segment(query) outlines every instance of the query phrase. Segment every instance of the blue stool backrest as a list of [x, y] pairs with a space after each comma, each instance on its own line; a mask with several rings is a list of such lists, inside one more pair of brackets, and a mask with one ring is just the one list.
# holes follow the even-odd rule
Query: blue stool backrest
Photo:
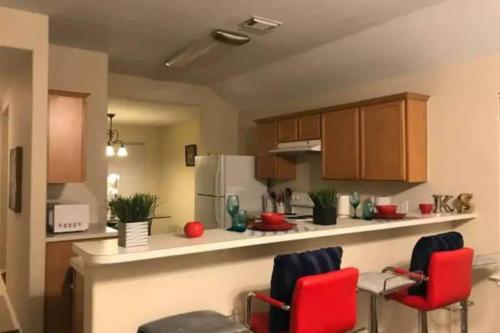
[[[462, 235], [457, 232], [448, 232], [446, 233], [423, 237], [415, 244], [412, 255], [410, 266], [410, 271], [413, 272], [417, 271], [422, 272], [427, 276], [430, 259], [432, 254], [436, 252], [456, 250], [464, 248], [464, 243]], [[421, 284], [410, 288], [407, 292], [411, 295], [417, 295], [425, 297], [427, 292], [427, 283], [425, 282]]]

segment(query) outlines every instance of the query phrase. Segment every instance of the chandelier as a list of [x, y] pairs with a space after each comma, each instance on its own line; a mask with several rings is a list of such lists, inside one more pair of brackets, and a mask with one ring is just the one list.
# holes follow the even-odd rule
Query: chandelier
[[128, 156], [128, 152], [123, 142], [124, 141], [119, 140], [119, 135], [118, 131], [113, 129], [112, 124], [115, 114], [109, 113], [107, 116], [109, 120], [109, 127], [107, 132], [108, 136], [108, 140], [106, 148], [106, 156], [111, 157], [116, 155], [120, 157], [124, 157]]

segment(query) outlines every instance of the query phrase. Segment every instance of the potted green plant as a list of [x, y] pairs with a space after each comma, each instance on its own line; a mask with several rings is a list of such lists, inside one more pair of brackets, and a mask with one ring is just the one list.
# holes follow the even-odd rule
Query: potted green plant
[[122, 247], [142, 246], [148, 244], [148, 231], [149, 221], [153, 215], [158, 205], [158, 196], [145, 193], [136, 193], [129, 196], [117, 195], [107, 203], [112, 215], [118, 217], [118, 245]]
[[334, 189], [323, 189], [310, 192], [309, 195], [314, 204], [313, 213], [313, 223], [318, 224], [325, 225], [336, 224], [336, 193]]

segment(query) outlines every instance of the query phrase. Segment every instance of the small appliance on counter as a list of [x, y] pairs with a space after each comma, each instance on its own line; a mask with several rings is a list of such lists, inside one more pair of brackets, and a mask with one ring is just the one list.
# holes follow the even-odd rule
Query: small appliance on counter
[[47, 202], [47, 222], [48, 230], [53, 233], [75, 232], [80, 231], [85, 231], [89, 229], [89, 204], [55, 202]]

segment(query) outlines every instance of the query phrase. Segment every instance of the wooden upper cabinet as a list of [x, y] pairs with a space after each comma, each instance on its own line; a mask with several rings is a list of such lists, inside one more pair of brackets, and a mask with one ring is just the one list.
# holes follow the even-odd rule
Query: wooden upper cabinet
[[257, 126], [257, 145], [256, 168], [256, 178], [263, 179], [278, 179], [289, 180], [295, 178], [295, 156], [280, 156], [269, 153], [269, 151], [276, 148], [278, 143], [277, 139], [278, 125], [276, 121], [270, 121], [272, 122], [259, 123]]
[[403, 101], [398, 101], [363, 107], [361, 109], [361, 178], [369, 180], [404, 180], [406, 176], [405, 141], [405, 106]]
[[427, 102], [429, 96], [412, 93], [400, 93], [341, 105], [259, 120], [259, 136], [258, 177], [263, 178], [290, 179], [295, 176], [294, 158], [287, 155], [274, 155], [267, 153], [280, 142], [290, 142], [300, 140], [311, 140], [322, 138], [322, 173], [324, 179], [350, 179], [419, 182], [427, 182]]
[[329, 112], [322, 115], [322, 166], [323, 178], [328, 179], [359, 179], [359, 172], [360, 168], [359, 161], [359, 110], [355, 108], [353, 109]]
[[258, 124], [257, 129], [257, 156], [264, 156], [269, 155], [269, 150], [276, 149], [277, 145], [276, 122], [272, 121], [267, 123]]
[[86, 99], [90, 94], [69, 92], [50, 90], [49, 95], [48, 120], [48, 183], [69, 183], [71, 182], [80, 183], [85, 181], [85, 133]]
[[320, 114], [315, 114], [313, 115], [302, 116], [298, 118], [298, 140], [309, 140], [320, 139], [321, 135], [321, 118]]
[[295, 118], [291, 118], [280, 120], [278, 122], [278, 142], [286, 142], [297, 141], [298, 139], [298, 119], [294, 117]]
[[426, 97], [419, 95], [414, 96], [410, 95], [406, 99], [382, 103], [361, 107], [360, 111], [361, 141], [361, 178], [368, 180], [397, 180], [411, 182], [423, 182], [427, 180], [427, 140]]
[[270, 179], [276, 177], [275, 156], [269, 153], [269, 151], [276, 148], [277, 144], [277, 133], [276, 122], [271, 122], [258, 124], [257, 129], [257, 146], [256, 169], [256, 177], [262, 179]]

